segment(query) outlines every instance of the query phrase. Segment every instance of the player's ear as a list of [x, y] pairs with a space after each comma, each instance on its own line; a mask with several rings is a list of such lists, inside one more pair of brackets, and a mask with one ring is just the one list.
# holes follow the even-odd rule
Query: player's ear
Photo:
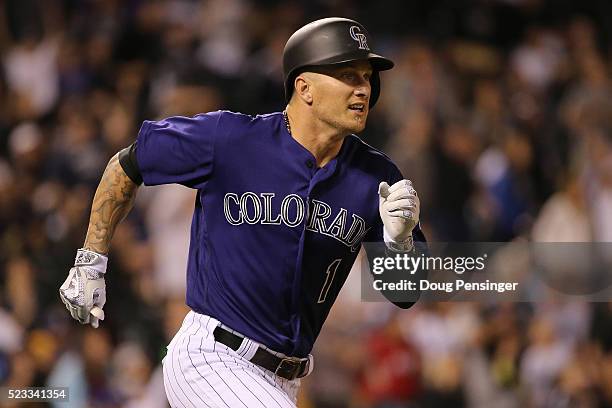
[[312, 104], [313, 97], [312, 96], [312, 78], [308, 77], [307, 73], [302, 73], [295, 78], [294, 83], [294, 94], [298, 96], [304, 102], [309, 105]]

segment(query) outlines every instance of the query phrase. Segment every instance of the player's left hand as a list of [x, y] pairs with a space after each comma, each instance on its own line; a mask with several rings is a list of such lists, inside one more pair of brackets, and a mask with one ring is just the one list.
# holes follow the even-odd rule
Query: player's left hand
[[397, 182], [390, 187], [387, 182], [381, 182], [379, 186], [379, 212], [384, 225], [385, 231], [394, 243], [401, 244], [407, 243], [412, 248], [412, 231], [419, 221], [420, 209], [420, 202], [416, 192], [412, 185], [412, 181], [403, 179]]

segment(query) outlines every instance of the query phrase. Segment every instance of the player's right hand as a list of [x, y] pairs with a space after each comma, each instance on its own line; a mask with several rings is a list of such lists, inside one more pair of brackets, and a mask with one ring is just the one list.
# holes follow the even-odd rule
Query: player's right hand
[[106, 293], [104, 277], [107, 265], [107, 257], [98, 253], [84, 249], [78, 249], [74, 267], [70, 269], [68, 277], [59, 289], [60, 298], [74, 319], [78, 320], [82, 324], [91, 324], [92, 327], [97, 328], [100, 320], [104, 320], [104, 313], [102, 309], [106, 301]]

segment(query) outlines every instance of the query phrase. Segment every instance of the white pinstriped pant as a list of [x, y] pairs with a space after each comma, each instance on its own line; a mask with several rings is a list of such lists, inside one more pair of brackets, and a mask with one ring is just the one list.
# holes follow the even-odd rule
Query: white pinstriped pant
[[164, 386], [171, 407], [192, 408], [199, 407], [222, 408], [296, 408], [297, 394], [300, 383], [299, 379], [291, 381], [278, 376], [254, 364], [249, 361], [259, 345], [246, 337], [240, 348], [236, 351], [214, 340], [213, 331], [221, 322], [211, 317], [190, 311], [185, 318], [180, 329], [167, 347], [168, 352], [163, 361]]

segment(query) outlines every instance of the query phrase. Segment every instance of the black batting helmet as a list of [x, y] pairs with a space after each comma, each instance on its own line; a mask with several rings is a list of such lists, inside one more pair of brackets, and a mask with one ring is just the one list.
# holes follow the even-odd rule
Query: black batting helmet
[[309, 66], [316, 66], [337, 64], [366, 59], [370, 61], [373, 71], [370, 81], [371, 85], [371, 94], [369, 104], [372, 108], [378, 99], [380, 92], [380, 84], [379, 71], [391, 69], [394, 65], [392, 61], [372, 52], [372, 37], [361, 24], [353, 20], [333, 17], [317, 20], [300, 28], [290, 37], [285, 46], [283, 54], [283, 64], [285, 93], [286, 101], [290, 100], [293, 90], [294, 80], [297, 75]]

